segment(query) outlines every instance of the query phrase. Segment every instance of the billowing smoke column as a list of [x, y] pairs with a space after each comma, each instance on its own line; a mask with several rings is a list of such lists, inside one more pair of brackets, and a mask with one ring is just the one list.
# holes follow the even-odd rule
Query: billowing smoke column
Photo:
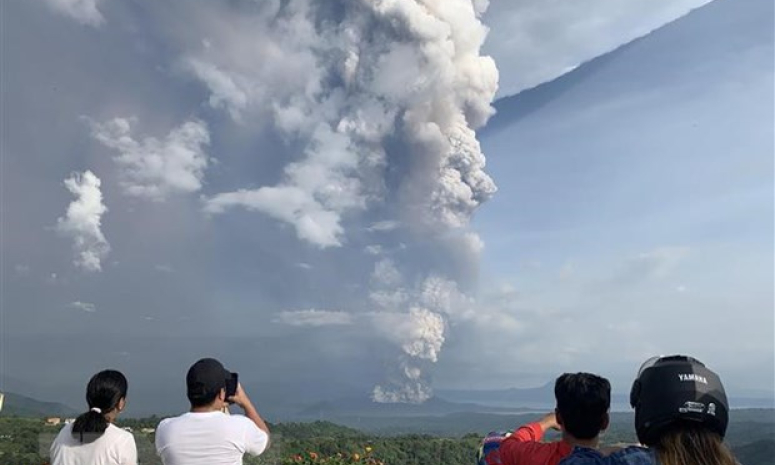
[[[283, 177], [276, 185], [220, 193], [205, 200], [205, 211], [213, 215], [238, 207], [263, 213], [293, 226], [299, 238], [321, 248], [343, 245], [346, 237], [346, 219], [366, 211], [386, 211], [412, 234], [443, 238], [465, 228], [473, 211], [497, 189], [484, 170], [485, 162], [474, 129], [484, 124], [493, 111], [490, 105], [497, 88], [498, 72], [492, 59], [479, 55], [487, 30], [478, 19], [487, 7], [487, 0], [275, 0], [258, 3], [249, 22], [236, 15], [228, 30], [209, 36], [202, 49], [184, 58], [181, 66], [210, 89], [209, 105], [225, 110], [240, 125], [269, 119], [282, 137], [301, 148], [297, 158], [285, 167]], [[456, 284], [436, 274], [410, 287], [401, 283], [401, 273], [391, 264], [397, 277], [391, 282], [376, 278], [372, 294], [374, 326], [404, 351], [397, 375], [374, 391], [375, 401], [423, 401], [431, 394], [422, 372], [422, 365], [435, 362], [444, 340], [445, 321], [460, 315], [448, 298], [465, 301]], [[469, 232], [454, 246], [479, 247], [481, 242]], [[379, 262], [375, 273], [385, 272], [386, 262]]]
[[[450, 280], [434, 275], [429, 276], [413, 288], [405, 286], [403, 279], [391, 260], [383, 259], [377, 262], [372, 278], [372, 288], [371, 299], [379, 310], [369, 315], [375, 330], [398, 345], [403, 353], [399, 358], [396, 369], [389, 375], [387, 382], [375, 387], [372, 398], [379, 402], [422, 402], [431, 397], [432, 391], [424, 375], [424, 366], [437, 361], [444, 342], [447, 320], [466, 320], [472, 303], [465, 295], [458, 291], [457, 285]], [[401, 308], [409, 308], [408, 314], [394, 311]]]

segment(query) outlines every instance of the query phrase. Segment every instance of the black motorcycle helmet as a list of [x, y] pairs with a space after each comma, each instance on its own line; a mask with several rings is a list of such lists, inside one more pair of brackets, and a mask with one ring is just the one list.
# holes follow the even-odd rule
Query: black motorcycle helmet
[[653, 357], [646, 361], [640, 369], [631, 389], [630, 404], [635, 410], [635, 427], [639, 441], [644, 445], [653, 446], [667, 428], [679, 423], [702, 425], [724, 437], [728, 423], [728, 403], [724, 388], [717, 374], [705, 367], [703, 363], [691, 357], [680, 355]]

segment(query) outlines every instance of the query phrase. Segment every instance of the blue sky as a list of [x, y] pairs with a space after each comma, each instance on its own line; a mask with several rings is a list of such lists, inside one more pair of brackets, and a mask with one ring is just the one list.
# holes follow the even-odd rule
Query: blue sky
[[[78, 403], [83, 382], [93, 371], [111, 365], [129, 373], [142, 412], [182, 405], [178, 385], [187, 366], [202, 355], [218, 355], [273, 402], [368, 393], [381, 400], [420, 400], [439, 387], [484, 388], [542, 385], [564, 371], [591, 370], [610, 376], [617, 391], [625, 391], [639, 362], [655, 353], [688, 352], [717, 369], [736, 392], [773, 391], [773, 51], [772, 4], [754, 0], [732, 9], [730, 1], [532, 2], [490, 1], [396, 2], [391, 10], [369, 1], [362, 10], [348, 10], [346, 3], [264, 2], [139, 4], [117, 1], [16, 0], [3, 4], [2, 131], [2, 388]], [[483, 128], [492, 101], [498, 111]]]
[[[557, 352], [579, 350], [560, 363], [571, 369], [579, 364], [602, 365], [601, 358], [614, 358], [634, 364], [648, 352], [692, 352], [740, 381], [755, 367], [764, 368], [759, 385], [765, 388], [772, 373], [772, 231], [773, 192], [771, 23], [764, 2], [748, 2], [745, 9], [732, 11], [729, 2], [716, 2], [644, 39], [639, 40], [556, 81], [498, 103], [499, 115], [481, 136], [490, 167], [500, 188], [497, 196], [482, 208], [473, 224], [488, 241], [482, 259], [485, 281], [500, 282], [519, 295], [524, 310], [552, 309], [567, 317], [567, 322], [554, 324], [543, 319], [527, 328], [565, 342], [532, 360], [515, 359], [513, 363], [537, 367], [562, 360]], [[607, 348], [618, 351], [606, 357], [598, 352]], [[755, 383], [748, 380], [736, 383], [739, 388]]]

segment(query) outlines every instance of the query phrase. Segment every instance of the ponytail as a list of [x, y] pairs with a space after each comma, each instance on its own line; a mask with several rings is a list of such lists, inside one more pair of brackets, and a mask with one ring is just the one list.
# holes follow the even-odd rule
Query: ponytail
[[90, 410], [80, 415], [73, 424], [72, 429], [73, 436], [79, 439], [81, 443], [94, 441], [103, 434], [109, 425], [105, 415], [116, 409], [121, 399], [126, 397], [128, 386], [127, 380], [123, 374], [114, 370], [105, 370], [92, 377], [87, 386], [86, 400]]
[[[103, 414], [99, 413], [95, 410], [91, 410], [78, 416], [73, 424], [72, 431], [73, 436], [77, 437], [81, 443], [86, 442], [91, 442], [95, 440], [104, 433], [108, 426], [108, 423]], [[84, 435], [86, 435], [86, 440], [84, 440]]]

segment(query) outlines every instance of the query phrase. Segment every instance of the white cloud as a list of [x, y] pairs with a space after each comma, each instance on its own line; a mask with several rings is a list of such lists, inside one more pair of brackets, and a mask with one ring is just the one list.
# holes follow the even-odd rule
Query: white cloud
[[368, 231], [373, 232], [382, 232], [391, 231], [396, 229], [400, 227], [400, 223], [396, 221], [384, 220], [386, 221], [380, 221], [373, 224], [367, 228]]
[[295, 226], [299, 238], [322, 248], [341, 245], [344, 230], [341, 224], [341, 214], [347, 210], [360, 209], [365, 206], [365, 197], [360, 191], [360, 184], [355, 178], [349, 178], [341, 171], [354, 162], [346, 136], [332, 131], [325, 126], [320, 126], [312, 137], [313, 141], [307, 150], [308, 157], [305, 161], [288, 165], [285, 170], [286, 180], [277, 186], [223, 193], [206, 200], [204, 209], [207, 213], [216, 214], [237, 206], [256, 211], [260, 211], [272, 217]]
[[68, 207], [66, 217], [60, 217], [57, 222], [57, 230], [74, 241], [73, 247], [76, 253], [75, 265], [87, 271], [101, 271], [101, 262], [110, 251], [110, 247], [101, 230], [101, 217], [108, 210], [102, 202], [102, 194], [100, 190], [101, 181], [89, 170], [82, 174], [76, 173], [64, 181], [66, 187], [76, 198]]
[[48, 5], [55, 11], [61, 14], [68, 16], [77, 21], [83, 24], [93, 26], [99, 26], [105, 22], [104, 18], [97, 7], [101, 0], [45, 0]]
[[353, 324], [353, 316], [347, 312], [310, 309], [309, 310], [293, 311], [286, 311], [278, 313], [273, 321], [276, 323], [280, 323], [292, 326], [309, 326], [316, 327], [349, 325]]
[[711, 0], [578, 0], [572, 1], [492, 0], [484, 21], [491, 29], [484, 47], [484, 52], [493, 55], [501, 71], [500, 96], [511, 95], [557, 77], [583, 63], [634, 39], [640, 37], [706, 3]]
[[364, 248], [364, 252], [369, 255], [377, 256], [382, 254], [384, 250], [382, 246], [378, 244], [372, 244], [374, 245], [369, 245], [365, 247]]
[[207, 86], [211, 92], [209, 103], [211, 107], [226, 109], [235, 120], [240, 121], [242, 112], [248, 107], [249, 99], [248, 93], [235, 83], [237, 76], [223, 72], [216, 65], [191, 58], [185, 61], [184, 67]]
[[[491, 60], [478, 54], [487, 31], [476, 16], [487, 2], [466, 0], [418, 3], [414, 0], [387, 2], [368, 1], [337, 13], [338, 27], [320, 27], [330, 10], [326, 3], [295, 0], [282, 4], [271, 2], [258, 7], [248, 19], [235, 14], [227, 29], [216, 28], [207, 34], [209, 45], [185, 54], [182, 68], [210, 89], [209, 105], [226, 110], [237, 122], [265, 124], [268, 117], [280, 136], [303, 148], [301, 157], [294, 153], [280, 180], [274, 186], [220, 193], [207, 201], [204, 210], [216, 214], [237, 206], [258, 211], [294, 226], [299, 238], [321, 247], [341, 246], [345, 233], [341, 219], [390, 198], [417, 228], [444, 230], [466, 226], [473, 210], [495, 192], [495, 185], [484, 171], [485, 162], [474, 131], [493, 113], [490, 104], [497, 87], [498, 72]], [[401, 175], [392, 186], [384, 179], [392, 164]], [[380, 222], [377, 231], [395, 227], [395, 222]], [[395, 144], [394, 153], [387, 149], [389, 140]], [[387, 197], [387, 190], [401, 191]]]
[[139, 141], [131, 136], [134, 119], [117, 118], [104, 123], [92, 123], [92, 136], [106, 146], [118, 152], [114, 159], [121, 170], [121, 186], [127, 195], [160, 201], [172, 194], [196, 192], [201, 189], [205, 170], [209, 161], [204, 149], [210, 142], [209, 133], [205, 123], [197, 120], [187, 122], [174, 129], [161, 141], [151, 136]]
[[304, 190], [290, 186], [267, 187], [256, 190], [242, 190], [220, 194], [206, 201], [204, 208], [205, 212], [212, 214], [222, 213], [235, 206], [239, 206], [249, 210], [263, 212], [277, 219], [294, 225], [299, 238], [316, 245], [322, 248], [341, 245], [341, 235], [343, 231], [339, 216], [335, 213], [327, 210]]
[[79, 301], [75, 301], [71, 303], [70, 302], [69, 307], [89, 313], [93, 313], [96, 312], [96, 306], [92, 303], [85, 302]]

